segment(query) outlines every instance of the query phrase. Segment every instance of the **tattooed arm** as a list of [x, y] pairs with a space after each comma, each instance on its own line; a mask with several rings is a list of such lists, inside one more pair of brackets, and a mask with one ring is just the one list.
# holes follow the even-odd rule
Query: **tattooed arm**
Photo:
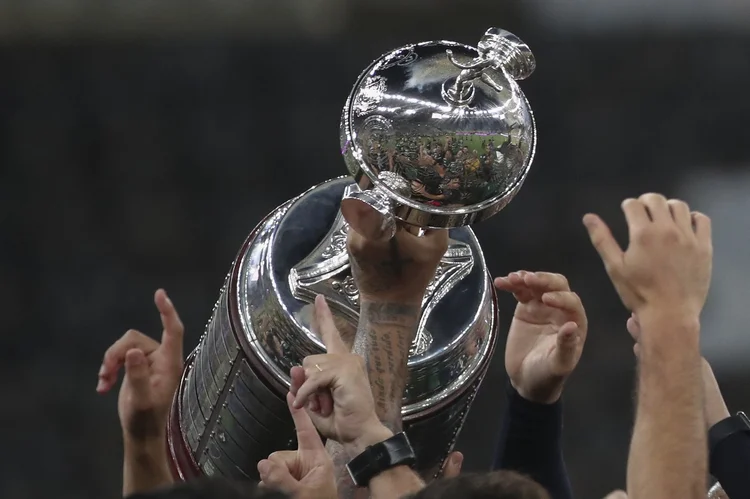
[[354, 352], [362, 355], [365, 359], [378, 417], [391, 431], [398, 432], [402, 430], [401, 415], [402, 399], [408, 375], [407, 364], [410, 347], [415, 336], [421, 310], [421, 304], [362, 302], [361, 307], [361, 316], [354, 346]]
[[[348, 245], [352, 271], [360, 293], [360, 317], [353, 350], [365, 358], [377, 416], [390, 431], [398, 432], [402, 429], [401, 412], [403, 394], [408, 376], [407, 364], [410, 347], [415, 336], [421, 313], [421, 303], [427, 286], [434, 276], [438, 263], [447, 249], [448, 239], [447, 231], [433, 231], [422, 237], [417, 237], [401, 229], [394, 238], [386, 242], [375, 242], [366, 240], [353, 231], [349, 231]], [[327, 447], [333, 458], [336, 470], [340, 498], [355, 498], [358, 494], [346, 470], [346, 464], [350, 458], [336, 442], [329, 442]], [[363, 498], [368, 495], [364, 488], [361, 493]]]
[[[401, 411], [403, 394], [408, 374], [407, 365], [409, 348], [416, 332], [422, 304], [367, 302], [360, 303], [360, 319], [353, 350], [365, 358], [377, 416], [390, 431], [396, 433], [402, 430]], [[346, 470], [346, 464], [351, 458], [337, 442], [329, 442], [327, 447], [332, 456], [337, 474], [339, 498], [352, 498], [357, 496], [357, 490]], [[363, 488], [363, 497], [367, 496]]]

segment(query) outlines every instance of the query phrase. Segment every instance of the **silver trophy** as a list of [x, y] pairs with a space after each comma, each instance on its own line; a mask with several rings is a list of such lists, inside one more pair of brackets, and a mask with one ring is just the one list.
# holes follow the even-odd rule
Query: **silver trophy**
[[418, 457], [416, 469], [427, 479], [438, 475], [446, 456], [450, 453], [493, 354], [498, 337], [496, 296], [478, 241], [468, 225], [491, 216], [506, 206], [520, 189], [532, 163], [537, 140], [531, 108], [516, 81], [530, 76], [536, 65], [530, 49], [510, 32], [494, 28], [487, 30], [476, 48], [444, 40], [405, 46], [378, 58], [361, 74], [345, 105], [341, 122], [342, 153], [351, 176], [326, 181], [278, 207], [250, 233], [233, 264], [199, 345], [189, 356], [170, 419], [168, 443], [175, 477], [185, 480], [201, 474], [257, 479], [256, 463], [276, 450], [296, 448], [295, 431], [284, 399], [290, 385], [289, 370], [307, 356], [325, 351], [322, 342], [310, 329], [314, 296], [324, 294], [343, 334], [354, 334], [359, 316], [359, 294], [350, 269], [346, 247], [347, 231], [352, 229], [369, 238], [391, 238], [400, 224], [416, 233], [426, 228], [450, 230], [450, 244], [424, 297], [421, 320], [410, 353], [402, 413], [404, 425]]

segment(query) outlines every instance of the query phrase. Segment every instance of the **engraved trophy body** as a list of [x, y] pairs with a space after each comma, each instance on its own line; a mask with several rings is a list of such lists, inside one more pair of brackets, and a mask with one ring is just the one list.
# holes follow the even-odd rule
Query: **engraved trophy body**
[[308, 355], [323, 352], [323, 344], [311, 331], [312, 302], [317, 294], [325, 295], [343, 335], [354, 333], [359, 315], [358, 291], [352, 277], [346, 247], [347, 230], [355, 230], [369, 238], [391, 238], [400, 224], [413, 230], [450, 229], [450, 244], [424, 297], [421, 320], [410, 353], [402, 413], [405, 428], [418, 456], [416, 468], [426, 479], [437, 476], [456, 439], [493, 354], [497, 338], [497, 309], [494, 290], [478, 240], [467, 225], [491, 216], [507, 205], [519, 190], [532, 164], [537, 136], [532, 112], [516, 81], [531, 75], [536, 65], [528, 47], [510, 33], [493, 27], [485, 33], [477, 48], [447, 41], [429, 42], [402, 47], [377, 59], [362, 73], [346, 103], [341, 120], [342, 153], [351, 176], [326, 181], [278, 207], [249, 234], [230, 271], [200, 343], [189, 356], [169, 422], [168, 441], [174, 475], [181, 480], [204, 474], [257, 479], [256, 463], [276, 450], [296, 448], [294, 427], [285, 402], [290, 369]]

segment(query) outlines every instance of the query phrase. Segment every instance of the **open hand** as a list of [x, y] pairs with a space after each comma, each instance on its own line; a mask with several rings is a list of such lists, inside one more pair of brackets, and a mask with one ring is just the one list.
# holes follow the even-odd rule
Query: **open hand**
[[499, 289], [513, 293], [518, 302], [508, 335], [505, 354], [506, 369], [513, 387], [526, 399], [534, 402], [552, 404], [560, 398], [565, 380], [573, 372], [581, 356], [587, 333], [587, 318], [581, 301], [577, 294], [571, 291], [567, 280], [563, 275], [553, 273], [520, 271], [495, 279], [495, 286]]
[[642, 321], [646, 315], [655, 312], [697, 321], [706, 299], [710, 284], [712, 251], [710, 218], [698, 212], [691, 213], [687, 204], [678, 200], [668, 200], [662, 195], [650, 193], [642, 195], [639, 199], [626, 199], [622, 204], [629, 229], [630, 244], [624, 253], [606, 225], [597, 215], [587, 214], [583, 220], [591, 239], [603, 262], [606, 270], [626, 308], [637, 314]]

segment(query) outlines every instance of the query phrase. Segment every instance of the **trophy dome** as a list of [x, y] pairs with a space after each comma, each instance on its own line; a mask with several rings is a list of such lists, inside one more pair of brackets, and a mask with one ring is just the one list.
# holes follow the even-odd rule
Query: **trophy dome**
[[349, 171], [361, 189], [377, 188], [393, 200], [393, 214], [400, 220], [423, 227], [447, 227], [465, 225], [490, 216], [506, 206], [522, 185], [533, 159], [536, 142], [535, 122], [527, 100], [516, 82], [529, 76], [535, 70], [535, 61], [530, 49], [512, 33], [492, 27], [485, 34], [476, 48], [448, 41], [433, 41], [402, 47], [380, 57], [363, 72], [351, 93], [343, 110], [341, 126], [342, 151]]

